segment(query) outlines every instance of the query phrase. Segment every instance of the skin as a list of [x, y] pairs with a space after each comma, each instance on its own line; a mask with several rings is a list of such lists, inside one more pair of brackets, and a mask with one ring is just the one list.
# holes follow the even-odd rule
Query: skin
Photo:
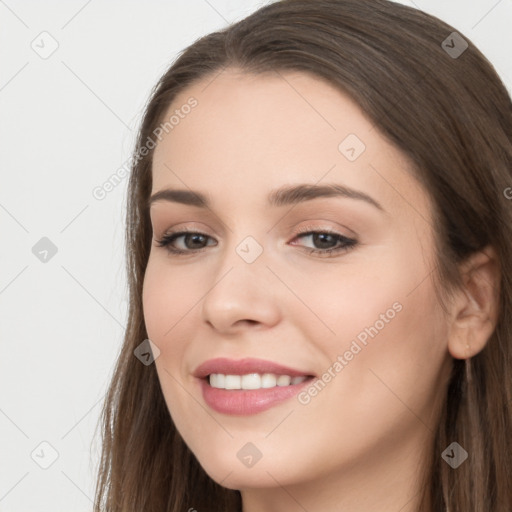
[[[355, 103], [334, 87], [308, 74], [291, 72], [255, 76], [231, 68], [186, 88], [169, 107], [169, 114], [195, 96], [199, 104], [159, 141], [154, 154], [152, 194], [164, 188], [190, 189], [204, 193], [211, 201], [210, 209], [164, 201], [154, 202], [150, 211], [154, 235], [143, 288], [143, 304], [148, 336], [161, 352], [155, 363], [167, 406], [179, 432], [210, 477], [225, 487], [241, 490], [245, 512], [336, 510], [412, 512], [417, 509], [420, 480], [438, 420], [438, 411], [454, 357], [465, 358], [481, 351], [492, 331], [496, 316], [490, 287], [495, 277], [492, 251], [476, 256], [466, 268], [475, 271], [466, 290], [455, 296], [446, 316], [436, 297], [431, 271], [435, 268], [431, 199], [410, 174], [411, 163], [376, 130]], [[318, 394], [304, 406], [294, 397], [262, 413], [243, 417], [216, 413], [205, 404], [193, 372], [200, 363], [215, 357], [267, 359], [320, 376], [349, 349], [357, 335], [374, 324], [397, 302], [403, 307], [378, 332]], [[368, 194], [381, 204], [384, 211], [360, 200], [339, 197], [317, 198], [292, 206], [268, 207], [265, 196], [274, 188], [300, 183], [345, 185]], [[327, 256], [307, 253], [307, 248], [323, 248], [309, 236], [298, 237], [297, 230], [304, 226], [323, 233], [327, 229], [358, 240], [356, 247]], [[185, 228], [208, 235], [197, 245], [181, 236], [173, 245], [191, 253], [175, 256], [156, 243], [167, 232]], [[355, 133], [367, 148], [355, 161], [349, 161], [337, 148], [346, 135]], [[246, 263], [235, 250], [248, 235], [254, 238], [264, 251], [253, 263]], [[260, 460], [248, 469], [236, 454], [249, 441], [263, 454]]]

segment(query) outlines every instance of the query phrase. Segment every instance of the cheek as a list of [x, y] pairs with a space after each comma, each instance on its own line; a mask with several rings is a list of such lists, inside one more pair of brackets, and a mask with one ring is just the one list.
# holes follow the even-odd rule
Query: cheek
[[142, 297], [144, 318], [149, 337], [159, 345], [160, 350], [165, 350], [167, 341], [173, 339], [173, 334], [180, 328], [182, 319], [189, 315], [201, 295], [197, 279], [193, 279], [186, 272], [179, 268], [170, 269], [159, 257], [154, 259], [150, 256], [144, 279]]
[[194, 401], [190, 401], [190, 396], [183, 388], [190, 386], [182, 364], [187, 345], [188, 338], [186, 334], [193, 326], [192, 309], [202, 295], [194, 287], [195, 280], [189, 278], [186, 274], [178, 269], [170, 270], [164, 261], [159, 261], [160, 257], [151, 259], [151, 255], [144, 277], [142, 296], [144, 318], [148, 336], [158, 347], [160, 351], [160, 355], [155, 361], [158, 377], [170, 415], [179, 431], [193, 437], [198, 426], [191, 418], [202, 413], [194, 409]]
[[318, 272], [306, 274], [294, 283], [294, 290], [303, 300], [316, 317], [304, 310], [294, 317], [294, 321], [299, 321], [303, 331], [307, 333], [307, 339], [314, 340], [330, 360], [349, 349], [353, 340], [358, 339], [362, 347], [369, 346], [369, 340], [383, 337], [381, 333], [388, 331], [391, 324], [399, 322], [399, 318], [403, 313], [404, 292], [407, 288], [407, 283], [415, 279], [411, 276], [395, 276], [393, 270], [393, 254], [381, 256], [372, 261], [354, 260], [353, 264], [327, 268]]
[[[380, 252], [379, 257], [370, 262], [366, 261], [360, 268], [351, 267], [351, 272], [337, 278], [331, 279], [330, 283], [338, 283], [335, 288], [324, 279], [310, 285], [311, 297], [317, 297], [316, 306], [321, 313], [321, 319], [335, 332], [322, 337], [315, 335], [326, 357], [327, 364], [324, 370], [337, 376], [330, 379], [333, 396], [328, 392], [325, 397], [333, 400], [357, 398], [352, 405], [356, 408], [374, 410], [387, 402], [396, 401], [400, 408], [400, 401], [393, 392], [407, 403], [411, 402], [423, 406], [422, 400], [436, 388], [440, 369], [447, 352], [447, 333], [445, 324], [428, 269], [418, 247], [418, 252], [411, 251], [408, 264], [404, 264], [404, 255], [391, 251], [387, 254]], [[311, 339], [316, 338], [310, 330]], [[323, 374], [328, 381], [329, 375]]]
[[[388, 282], [382, 283], [382, 287], [374, 287], [371, 296], [366, 297], [362, 294], [345, 302], [344, 321], [337, 322], [337, 344], [330, 344], [330, 361], [339, 363], [333, 370], [336, 376], [331, 387], [325, 397], [325, 406], [330, 401], [344, 404], [349, 410], [366, 417], [371, 410], [373, 417], [392, 426], [395, 417], [416, 421], [413, 414], [408, 418], [409, 411], [413, 411], [420, 417], [430, 418], [429, 409], [443, 380], [440, 375], [447, 351], [446, 328], [431, 281], [427, 279], [411, 293], [411, 287], [403, 286], [396, 280], [388, 278]], [[355, 421], [352, 433], [356, 435], [360, 426]]]

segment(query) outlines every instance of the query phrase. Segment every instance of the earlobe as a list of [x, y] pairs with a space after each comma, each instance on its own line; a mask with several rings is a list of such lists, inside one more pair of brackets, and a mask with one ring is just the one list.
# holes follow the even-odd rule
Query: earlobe
[[494, 331], [498, 319], [499, 307], [500, 279], [501, 275], [499, 261], [494, 249], [488, 246], [472, 256], [461, 265], [460, 270], [462, 277], [463, 287], [453, 305], [453, 312], [448, 347], [450, 354], [457, 359], [467, 359], [479, 353], [485, 346]]

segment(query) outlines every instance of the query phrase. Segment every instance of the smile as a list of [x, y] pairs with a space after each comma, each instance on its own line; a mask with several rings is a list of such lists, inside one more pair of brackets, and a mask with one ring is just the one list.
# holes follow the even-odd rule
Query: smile
[[250, 373], [243, 375], [229, 375], [216, 373], [209, 375], [209, 383], [211, 387], [222, 389], [247, 390], [270, 388], [278, 386], [286, 386], [299, 384], [307, 379], [306, 375], [300, 376], [278, 375], [270, 373], [258, 374], [260, 373]]
[[298, 394], [315, 376], [310, 372], [285, 366], [275, 362], [260, 359], [248, 358], [237, 360], [225, 358], [217, 358], [206, 361], [197, 368], [193, 374], [198, 380], [202, 396], [205, 403], [210, 409], [223, 414], [234, 415], [247, 415], [256, 414], [278, 405]]

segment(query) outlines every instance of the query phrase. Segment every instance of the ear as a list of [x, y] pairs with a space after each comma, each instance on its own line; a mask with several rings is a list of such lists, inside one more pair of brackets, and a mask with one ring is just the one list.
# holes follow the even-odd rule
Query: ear
[[500, 266], [494, 248], [487, 246], [482, 250], [472, 255], [460, 265], [460, 270], [463, 280], [463, 289], [458, 292], [453, 304], [448, 348], [451, 355], [457, 359], [467, 359], [479, 353], [485, 346], [494, 331], [498, 318], [500, 290]]

